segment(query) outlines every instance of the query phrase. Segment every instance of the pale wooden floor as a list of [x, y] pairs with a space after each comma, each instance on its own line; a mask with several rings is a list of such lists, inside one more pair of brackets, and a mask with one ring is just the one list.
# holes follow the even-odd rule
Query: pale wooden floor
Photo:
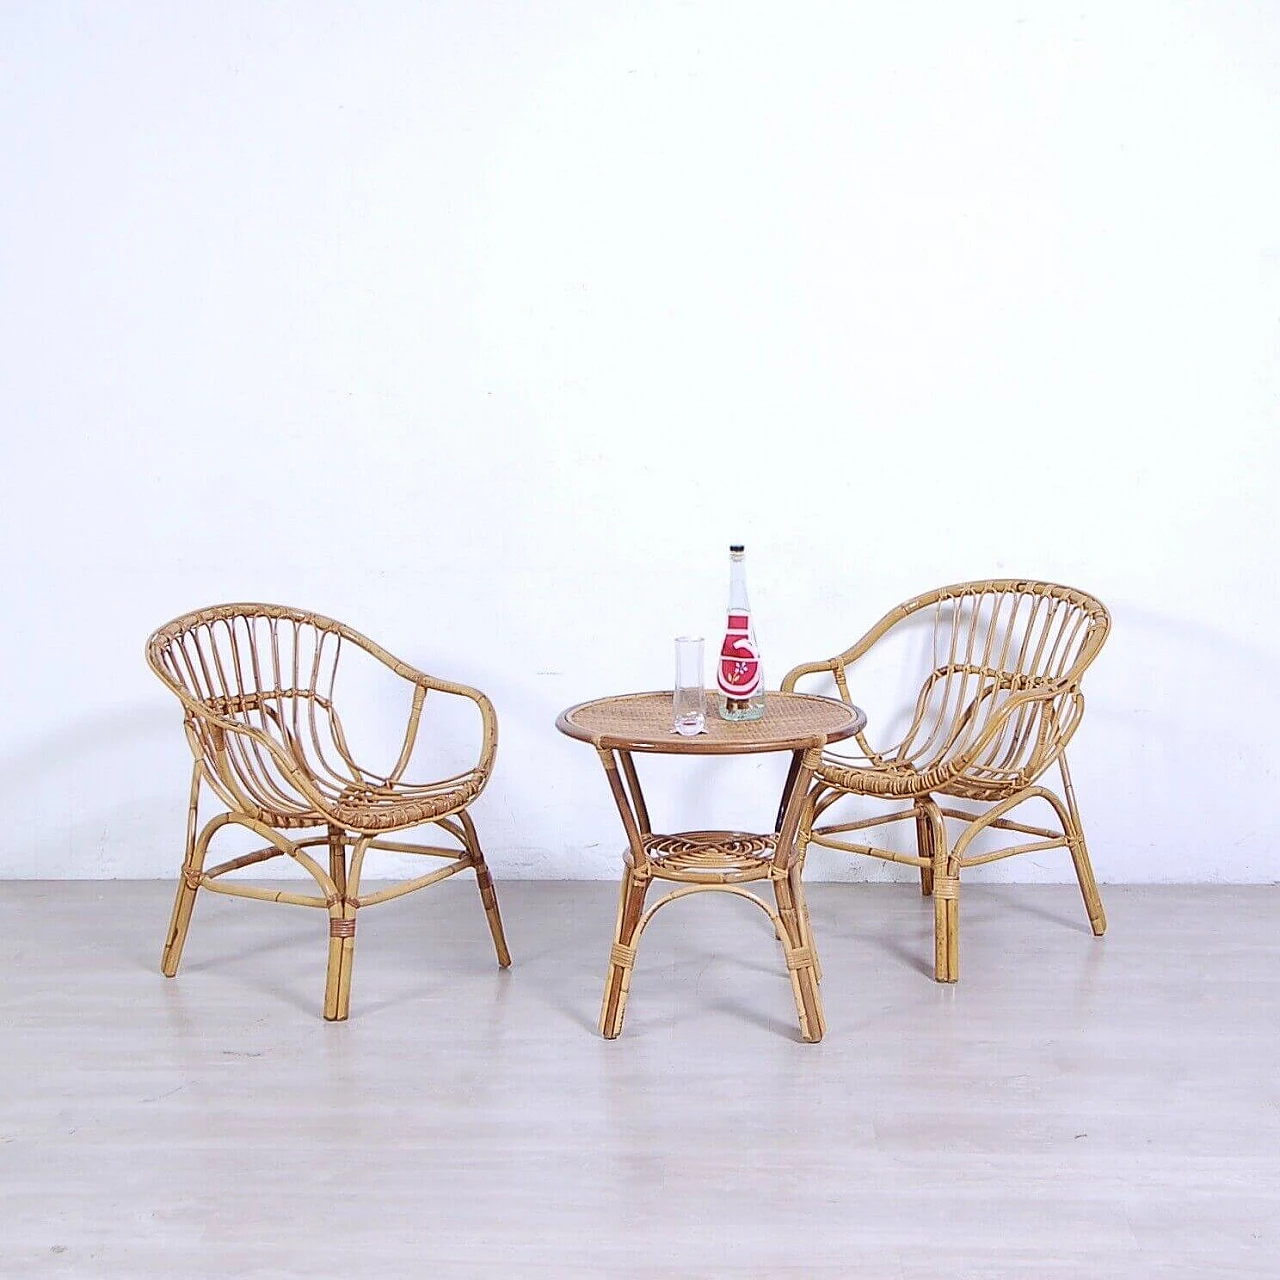
[[965, 886], [960, 987], [937, 987], [927, 975], [931, 911], [912, 886], [817, 885], [810, 889], [830, 1033], [818, 1047], [798, 1042], [789, 987], [767, 919], [747, 904], [721, 897], [677, 903], [659, 916], [643, 941], [623, 1038], [606, 1044], [594, 1032], [615, 904], [612, 885], [500, 883], [516, 968], [497, 971], [474, 887], [459, 880], [362, 916], [350, 1024], [320, 1021], [325, 941], [320, 913], [202, 896], [179, 979], [167, 982], [156, 970], [172, 890], [161, 883], [1, 884], [0, 1275], [16, 1277], [679, 1277], [1218, 1277], [1280, 1275], [1280, 889], [1104, 887], [1111, 934], [1095, 942], [1074, 888]]

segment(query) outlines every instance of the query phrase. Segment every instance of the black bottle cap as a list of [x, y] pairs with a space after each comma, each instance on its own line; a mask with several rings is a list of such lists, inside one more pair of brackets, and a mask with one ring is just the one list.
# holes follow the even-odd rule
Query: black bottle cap
[[729, 548], [731, 552], [744, 552], [745, 549], [743, 544], [731, 544]]

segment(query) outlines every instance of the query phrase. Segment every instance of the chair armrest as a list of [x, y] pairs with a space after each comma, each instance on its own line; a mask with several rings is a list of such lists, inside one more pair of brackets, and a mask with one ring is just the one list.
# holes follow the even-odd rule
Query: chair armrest
[[[827, 660], [801, 664], [789, 671], [782, 681], [781, 692], [794, 692], [797, 681], [805, 676], [823, 673], [833, 674], [841, 699], [848, 705], [853, 706], [846, 675], [846, 668], [848, 664], [847, 653]], [[863, 757], [880, 768], [885, 762], [885, 753], [873, 751], [866, 738], [865, 727], [854, 735], [854, 740], [863, 753]]]
[[782, 692], [794, 692], [797, 681], [805, 676], [822, 673], [830, 673], [835, 670], [837, 663], [836, 659], [805, 663], [792, 668], [783, 679], [780, 688]]
[[873, 645], [898, 621], [908, 613], [906, 606], [900, 606], [882, 619], [849, 648], [829, 659], [801, 664], [790, 671], [784, 679], [781, 686], [782, 691], [792, 692], [797, 680], [807, 675], [828, 672], [833, 674], [843, 700], [847, 702], [851, 701], [847, 683], [847, 670], [870, 650]]
[[394, 783], [400, 780], [412, 754], [420, 724], [421, 714], [427, 692], [434, 691], [468, 699], [477, 705], [482, 719], [483, 739], [475, 771], [487, 779], [491, 771], [496, 754], [498, 733], [496, 712], [490, 699], [480, 691], [470, 686], [428, 675], [386, 654], [387, 665], [398, 674], [416, 686], [402, 751], [387, 781]]

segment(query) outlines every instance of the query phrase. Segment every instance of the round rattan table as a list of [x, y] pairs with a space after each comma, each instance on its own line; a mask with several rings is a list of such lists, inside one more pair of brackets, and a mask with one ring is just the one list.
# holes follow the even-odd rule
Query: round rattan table
[[[836, 699], [793, 693], [768, 692], [764, 718], [748, 722], [725, 722], [709, 711], [705, 733], [686, 737], [672, 731], [672, 695], [669, 691], [607, 697], [571, 707], [559, 716], [556, 726], [564, 733], [596, 747], [627, 835], [626, 865], [599, 1024], [601, 1035], [614, 1039], [620, 1032], [640, 935], [658, 909], [679, 897], [710, 890], [734, 893], [758, 904], [772, 919], [789, 971], [803, 1040], [820, 1041], [826, 1028], [818, 986], [820, 975], [801, 878], [803, 860], [797, 839], [814, 771], [824, 745], [859, 734], [867, 720], [861, 710]], [[773, 832], [701, 831], [654, 834], [633, 757], [635, 753], [686, 755], [736, 755], [787, 751], [793, 753]], [[653, 879], [679, 882], [679, 886], [644, 910], [645, 896]], [[776, 906], [742, 887], [747, 882], [770, 880]]]

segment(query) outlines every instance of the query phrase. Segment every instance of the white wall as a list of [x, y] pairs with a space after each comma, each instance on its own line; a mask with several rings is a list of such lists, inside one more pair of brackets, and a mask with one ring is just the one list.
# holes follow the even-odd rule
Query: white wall
[[[1279, 717], [1276, 503], [1280, 264], [1280, 34], [1275, 7], [1245, 3], [776, 4], [59, 4], [30, 2], [0, 15], [0, 483], [5, 592], [0, 739], [0, 875], [57, 877], [168, 876], [177, 868], [188, 763], [175, 706], [141, 660], [147, 631], [190, 606], [246, 597], [297, 603], [344, 618], [416, 664], [487, 688], [503, 720], [499, 772], [476, 811], [500, 876], [613, 876], [621, 838], [595, 758], [552, 727], [563, 705], [599, 693], [668, 684], [671, 636], [721, 626], [728, 541], [745, 538], [761, 639], [774, 681], [795, 661], [837, 651], [895, 602], [934, 584], [1003, 573], [1049, 577], [1093, 590], [1113, 608], [1115, 634], [1086, 685], [1091, 707], [1073, 755], [1101, 880], [1280, 879], [1273, 815]], [[668, 825], [767, 812], [776, 761], [657, 772]], [[1060, 854], [990, 867], [990, 877], [1068, 878]], [[815, 876], [888, 876], [893, 869], [814, 855]]]

